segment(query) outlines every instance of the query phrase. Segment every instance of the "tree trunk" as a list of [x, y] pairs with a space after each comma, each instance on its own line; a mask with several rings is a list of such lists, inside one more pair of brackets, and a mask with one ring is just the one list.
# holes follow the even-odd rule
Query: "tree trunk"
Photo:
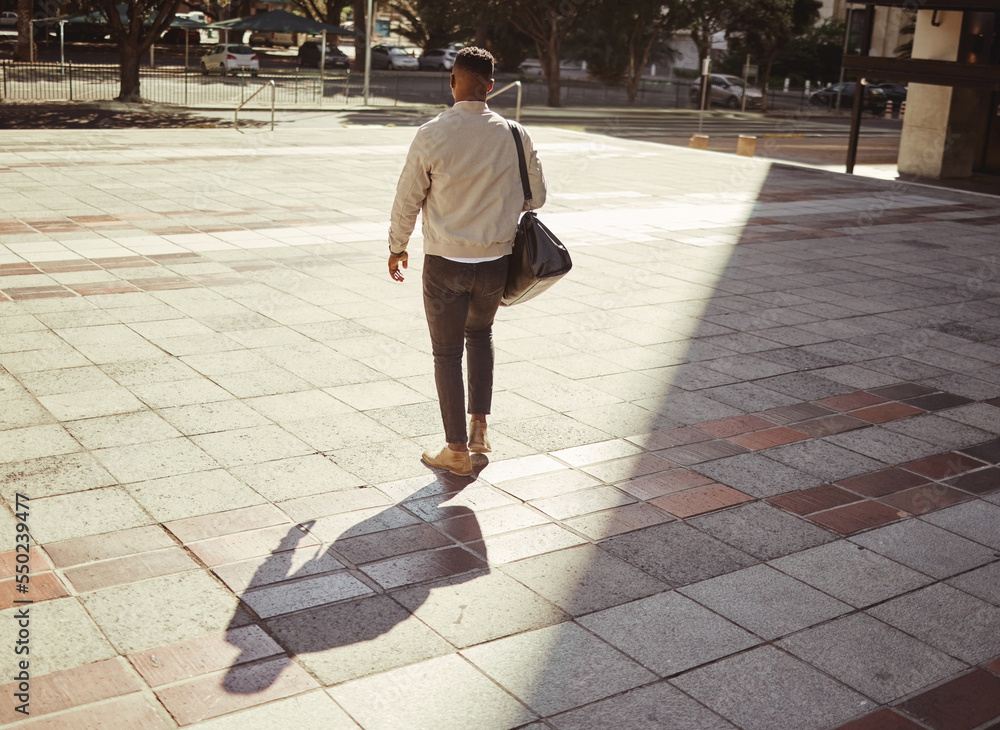
[[763, 78], [763, 82], [761, 85], [762, 90], [761, 105], [761, 111], [763, 113], [768, 111], [768, 94], [769, 84], [774, 58], [776, 54], [773, 53], [768, 56], [765, 68], [765, 72]]
[[558, 18], [553, 16], [550, 20], [549, 35], [546, 44], [536, 43], [536, 47], [539, 53], [539, 59], [544, 72], [548, 89], [547, 105], [551, 107], [561, 107], [561, 97], [560, 72], [562, 39], [557, 26]]
[[366, 48], [368, 44], [367, 34], [366, 11], [366, 4], [365, 0], [354, 0], [353, 7], [355, 38], [354, 44], [355, 50], [355, 57], [354, 70], [363, 72], [365, 67], [365, 58]]
[[476, 32], [475, 36], [474, 45], [485, 49], [487, 45], [489, 36], [489, 23], [484, 21], [479, 23], [476, 28]]
[[32, 0], [18, 0], [17, 7], [18, 20], [17, 21], [17, 43], [14, 55], [14, 60], [25, 62], [30, 61], [31, 52], [30, 48], [31, 38], [31, 27], [29, 21], [31, 20], [33, 12], [33, 5]]
[[120, 44], [120, 94], [117, 100], [122, 102], [141, 103], [139, 68], [140, 60], [140, 50], [133, 39], [127, 38]]

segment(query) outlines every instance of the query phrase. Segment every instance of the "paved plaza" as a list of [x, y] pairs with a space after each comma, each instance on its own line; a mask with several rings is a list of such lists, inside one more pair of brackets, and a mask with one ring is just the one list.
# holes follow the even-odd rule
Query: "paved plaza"
[[[576, 268], [546, 295], [499, 313], [491, 454], [478, 457], [474, 479], [436, 473], [418, 461], [422, 450], [444, 444], [420, 293], [420, 238], [414, 239], [406, 282], [392, 283], [385, 268], [388, 211], [413, 126], [295, 127], [276, 130], [14, 131], [0, 137], [0, 652], [0, 725], [74, 729], [530, 730], [980, 730], [1000, 724], [1000, 199], [551, 128], [533, 129], [551, 191], [540, 218], [570, 246]], [[18, 622], [28, 606], [30, 720], [16, 712]], [[33, 537], [28, 593], [17, 593], [17, 524], [24, 519]]]

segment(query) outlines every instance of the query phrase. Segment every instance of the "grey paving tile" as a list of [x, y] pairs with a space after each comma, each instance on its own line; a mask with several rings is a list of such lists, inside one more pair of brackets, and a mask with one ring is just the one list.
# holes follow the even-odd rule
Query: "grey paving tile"
[[197, 727], [201, 730], [247, 730], [251, 728], [263, 728], [280, 726], [290, 717], [295, 717], [297, 730], [358, 730], [358, 726], [334, 701], [328, 694], [322, 691], [313, 691], [261, 705], [244, 711], [226, 715], [199, 723]]
[[281, 644], [327, 686], [454, 652], [452, 646], [387, 596], [374, 596], [320, 607], [271, 619], [266, 624]]
[[1000, 408], [982, 403], [973, 403], [941, 411], [940, 415], [950, 420], [965, 424], [970, 426], [989, 431], [995, 434], [1000, 433]]
[[103, 488], [71, 493], [32, 500], [31, 505], [31, 535], [40, 544], [118, 531], [152, 523], [153, 519], [122, 487], [112, 486]]
[[779, 646], [879, 703], [889, 703], [966, 669], [967, 665], [865, 614], [855, 614], [802, 632], [777, 642]]
[[557, 623], [568, 618], [562, 610], [506, 575], [495, 571], [489, 573], [469, 574], [394, 592], [391, 595], [418, 618], [457, 647], [462, 648], [505, 636]]
[[30, 494], [33, 499], [113, 485], [118, 482], [87, 451], [22, 461], [10, 462], [0, 464], [0, 495], [12, 502], [16, 493]]
[[757, 381], [758, 385], [789, 396], [801, 401], [813, 401], [846, 393], [852, 391], [852, 387], [811, 373], [794, 372], [776, 376]]
[[825, 437], [825, 441], [886, 463], [893, 465], [915, 460], [938, 453], [941, 447], [880, 427], [869, 427]]
[[934, 579], [890, 560], [877, 553], [846, 541], [836, 541], [771, 561], [770, 565], [850, 605], [861, 608], [910, 591], [929, 583]]
[[464, 730], [468, 728], [488, 727], [502, 730], [521, 726], [535, 718], [534, 714], [458, 655], [449, 655], [340, 685], [329, 691], [334, 700], [367, 730], [397, 730], [402, 727], [417, 730]]
[[[542, 717], [571, 709], [647, 683], [655, 679], [655, 675], [572, 622], [566, 622], [501, 639], [464, 650], [462, 654], [486, 674]], [[526, 664], [535, 667], [534, 671], [525, 671]]]
[[876, 708], [874, 703], [802, 662], [772, 647], [767, 646], [732, 657], [673, 679], [672, 683], [738, 726], [747, 730], [819, 730], [836, 726]]
[[[53, 600], [43, 601], [29, 607], [31, 641], [37, 646], [45, 646], [46, 650], [34, 652], [29, 665], [41, 675], [72, 668], [114, 657], [115, 649], [99, 626], [76, 598], [67, 597]], [[16, 615], [25, 607], [15, 606], [0, 612], [0, 619], [14, 626], [17, 620]], [[14, 666], [13, 662], [10, 666], [13, 675]]]
[[732, 416], [741, 415], [745, 412], [739, 408], [712, 399], [701, 393], [695, 393], [673, 392], [668, 395], [636, 401], [635, 404], [675, 421], [675, 425], [687, 425]]
[[995, 438], [995, 434], [945, 418], [936, 414], [923, 414], [918, 416], [884, 424], [887, 429], [940, 446], [944, 450], [959, 449], [981, 443]]
[[1000, 608], [990, 604], [943, 583], [938, 583], [868, 609], [869, 614], [965, 662], [976, 664], [990, 660], [1000, 654]]
[[909, 519], [851, 537], [851, 542], [858, 544], [935, 578], [946, 578], [992, 561], [994, 552], [990, 549], [947, 531], [917, 519]]
[[161, 409], [158, 413], [164, 419], [185, 435], [192, 435], [260, 426], [269, 424], [269, 420], [242, 402], [234, 399], [204, 403], [198, 403]]
[[792, 467], [814, 475], [826, 481], [833, 481], [874, 471], [884, 468], [884, 463], [858, 454], [831, 443], [814, 440], [790, 444], [769, 450], [768, 457]]
[[756, 645], [760, 639], [676, 592], [669, 592], [641, 599], [577, 619], [579, 623], [619, 649], [662, 676], [670, 676]]
[[733, 730], [732, 725], [666, 682], [658, 683], [635, 689], [599, 702], [549, 718], [549, 722], [560, 730], [605, 730], [610, 727], [627, 728], [631, 730], [660, 730], [664, 728], [683, 728], [687, 730]]
[[704, 534], [689, 525], [678, 522], [674, 522], [645, 528], [611, 538], [601, 543], [602, 548], [675, 587], [695, 582], [750, 566], [758, 562], [756, 558]]
[[105, 468], [122, 483], [129, 483], [217, 468], [220, 464], [185, 437], [140, 444], [133, 444], [94, 450], [92, 453]]
[[1000, 551], [1000, 507], [981, 500], [974, 500], [926, 515], [922, 519], [930, 523], [987, 546]]
[[592, 545], [582, 545], [503, 565], [501, 570], [570, 614], [576, 616], [603, 609], [667, 590], [668, 586], [629, 564]]
[[761, 502], [738, 505], [733, 508], [689, 519], [687, 523], [712, 536], [762, 560], [769, 560], [835, 540], [835, 535], [801, 518]]
[[985, 601], [1000, 606], [1000, 562], [996, 562], [968, 572], [948, 580], [948, 584]]
[[261, 504], [266, 501], [261, 495], [222, 469], [207, 471], [129, 484], [126, 488], [139, 504], [159, 522], [164, 522]]
[[315, 454], [257, 464], [234, 467], [229, 471], [270, 501], [277, 502], [310, 495], [342, 490], [365, 485], [362, 480], [337, 466], [329, 459], [320, 455]]
[[732, 385], [726, 385], [702, 390], [700, 394], [707, 397], [745, 412], [755, 412], [783, 406], [793, 405], [801, 400], [753, 383], [737, 383]]
[[824, 482], [821, 478], [773, 460], [762, 454], [754, 453], [747, 453], [705, 463], [692, 467], [697, 471], [717, 481], [756, 497], [762, 498], [796, 490], [817, 486]]
[[681, 588], [683, 593], [765, 639], [771, 640], [851, 611], [849, 606], [818, 591], [765, 565], [759, 565]]

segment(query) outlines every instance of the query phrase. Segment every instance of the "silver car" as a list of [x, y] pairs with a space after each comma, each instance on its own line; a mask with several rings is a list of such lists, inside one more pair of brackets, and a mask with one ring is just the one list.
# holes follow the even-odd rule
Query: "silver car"
[[371, 47], [371, 65], [373, 69], [410, 70], [416, 70], [420, 66], [417, 58], [407, 51], [400, 47], [385, 45]]
[[[706, 106], [710, 107], [713, 104], [720, 104], [732, 109], [738, 109], [742, 107], [742, 98], [744, 94], [744, 82], [740, 77], [721, 74], [710, 74], [710, 82], [709, 99]], [[752, 88], [746, 91], [746, 109], [760, 108], [762, 104], [762, 97], [760, 91]], [[702, 89], [700, 81], [691, 87], [689, 94], [691, 102], [696, 105], [700, 105]]]
[[457, 53], [457, 51], [448, 49], [434, 49], [426, 51], [418, 59], [420, 70], [430, 70], [449, 71], [453, 68]]

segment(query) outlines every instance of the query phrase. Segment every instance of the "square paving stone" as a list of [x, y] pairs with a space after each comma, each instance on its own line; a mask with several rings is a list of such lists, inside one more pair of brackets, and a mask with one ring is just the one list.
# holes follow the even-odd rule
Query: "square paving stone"
[[[899, 706], [902, 711], [938, 730], [970, 730], [1000, 716], [1000, 678], [977, 669], [908, 700]], [[998, 726], [994, 724], [986, 730], [992, 730]]]
[[741, 728], [748, 730], [825, 730], [875, 708], [872, 702], [806, 664], [769, 645], [726, 659], [676, 678], [671, 682]]
[[926, 478], [911, 472], [896, 468], [891, 468], [852, 478], [840, 480], [837, 484], [858, 494], [870, 497], [879, 497], [928, 483]]
[[464, 650], [462, 655], [542, 717], [571, 709], [647, 683], [655, 679], [655, 675], [571, 621], [501, 639]]
[[580, 624], [611, 644], [662, 676], [670, 676], [756, 645], [759, 639], [743, 629], [676, 592], [669, 592], [641, 599], [577, 619]]
[[98, 590], [81, 598], [89, 614], [120, 653], [131, 653], [225, 630], [232, 623], [239, 600], [204, 571], [191, 571]]
[[33, 538], [42, 544], [106, 533], [149, 524], [154, 522], [130, 494], [123, 487], [108, 487], [31, 500], [31, 531]]
[[851, 541], [935, 578], [943, 579], [993, 561], [993, 551], [983, 546], [940, 528], [916, 519], [910, 519], [899, 523], [885, 526], [851, 538]]
[[660, 682], [655, 684], [635, 689], [593, 704], [549, 718], [549, 722], [560, 730], [606, 730], [613, 727], [634, 730], [662, 730], [667, 727], [688, 730], [734, 730], [731, 724], [678, 690], [667, 682]]
[[1000, 464], [1000, 439], [996, 439], [991, 441], [962, 449], [963, 453], [967, 454], [975, 458], [991, 464]]
[[734, 456], [698, 465], [695, 469], [718, 482], [759, 498], [766, 497], [820, 485], [824, 481], [817, 477], [773, 460], [764, 455], [751, 453]]
[[887, 424], [885, 428], [900, 433], [940, 446], [942, 450], [961, 449], [985, 442], [995, 435], [985, 430], [962, 424], [935, 414], [926, 414]]
[[403, 589], [390, 595], [422, 621], [457, 647], [462, 648], [505, 636], [557, 623], [569, 618], [563, 611], [511, 578], [497, 571], [486, 573], [475, 573], [454, 577], [434, 583]]
[[794, 468], [808, 473], [827, 481], [834, 481], [878, 470], [885, 467], [884, 463], [861, 455], [831, 443], [815, 440], [778, 447], [768, 452], [768, 457]]
[[974, 495], [938, 484], [929, 484], [919, 487], [885, 496], [880, 501], [886, 504], [914, 515], [921, 515], [972, 499]]
[[974, 403], [943, 411], [939, 414], [950, 420], [989, 431], [995, 434], [1000, 432], [1000, 409], [984, 403]]
[[100, 449], [92, 452], [105, 468], [123, 484], [217, 468], [220, 464], [201, 449], [186, 438], [177, 438], [168, 440]]
[[965, 669], [967, 665], [865, 614], [855, 614], [802, 632], [778, 642], [779, 646], [879, 703], [889, 703]]
[[981, 500], [974, 500], [960, 505], [956, 505], [923, 517], [923, 520], [992, 548], [1000, 552], [1000, 507]]
[[971, 664], [981, 663], [1000, 655], [1000, 608], [985, 602], [948, 585], [939, 583], [900, 597], [867, 610], [871, 615], [953, 656]]
[[765, 561], [816, 546], [835, 539], [835, 535], [798, 517], [764, 503], [758, 502], [740, 506], [720, 512], [689, 519], [688, 524], [747, 553]]
[[808, 519], [842, 535], [850, 535], [869, 528], [899, 520], [908, 516], [905, 512], [885, 504], [869, 500], [865, 500], [808, 515]]
[[324, 606], [268, 620], [267, 625], [277, 640], [325, 685], [331, 685], [451, 653], [452, 646], [387, 596], [373, 596], [352, 601]]
[[947, 581], [948, 584], [1000, 607], [1000, 561], [991, 564], [963, 574]]
[[458, 655], [450, 655], [349, 682], [329, 690], [333, 699], [367, 730], [467, 730], [471, 728], [489, 728], [497, 730], [519, 727], [534, 719], [534, 714]]
[[1000, 468], [991, 467], [962, 475], [949, 480], [948, 484], [970, 494], [981, 495], [990, 494], [1000, 489]]
[[130, 484], [125, 488], [159, 523], [260, 504], [267, 501], [259, 494], [222, 469], [189, 474]]
[[313, 449], [278, 426], [270, 425], [197, 435], [190, 438], [222, 464], [229, 467], [247, 464], [253, 464], [309, 454]]
[[759, 562], [756, 558], [700, 532], [689, 525], [677, 522], [654, 526], [613, 537], [601, 543], [601, 547], [613, 554], [674, 586], [685, 585], [743, 568]]
[[837, 730], [923, 730], [918, 725], [889, 709], [884, 708], [857, 720], [852, 721], [840, 726]]
[[896, 563], [881, 555], [847, 541], [837, 541], [772, 561], [772, 566], [851, 605], [859, 608], [879, 602], [922, 586], [932, 581], [929, 577]]
[[[61, 598], [40, 602], [30, 607], [30, 673], [34, 677], [88, 664], [115, 656], [115, 650], [98, 626], [76, 598]], [[0, 665], [5, 677], [13, 678], [18, 670], [15, 665], [24, 655], [14, 655], [13, 649], [16, 632], [11, 632], [11, 650]], [[0, 618], [9, 627], [17, 626], [16, 614], [25, 606], [17, 606], [0, 612]]]
[[889, 464], [897, 464], [922, 458], [938, 452], [939, 448], [935, 445], [878, 427], [856, 430], [827, 437], [826, 441]]
[[766, 565], [759, 565], [685, 587], [683, 593], [765, 639], [771, 640], [850, 611], [850, 607]]
[[288, 718], [294, 718], [296, 730], [358, 730], [358, 726], [334, 701], [328, 694], [322, 691], [314, 691], [275, 701], [246, 710], [201, 722], [198, 726], [199, 730], [265, 730], [269, 728], [279, 727], [288, 722]]
[[362, 480], [337, 466], [329, 459], [321, 455], [313, 454], [257, 464], [248, 465], [232, 468], [231, 473], [251, 486], [257, 492], [272, 501], [278, 502], [301, 497], [359, 487], [365, 485]]
[[767, 499], [767, 503], [796, 514], [805, 515], [855, 502], [860, 500], [859, 496], [833, 485], [825, 485], [789, 493]]
[[572, 615], [580, 615], [603, 609], [667, 590], [668, 586], [622, 560], [593, 545], [582, 545], [507, 564], [501, 570]]

